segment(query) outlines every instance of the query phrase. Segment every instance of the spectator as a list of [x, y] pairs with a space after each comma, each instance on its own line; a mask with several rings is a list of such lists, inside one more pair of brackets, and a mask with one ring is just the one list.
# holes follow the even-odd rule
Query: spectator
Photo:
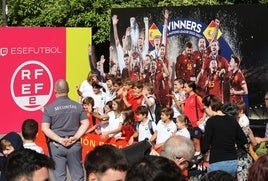
[[101, 82], [101, 84], [104, 89], [106, 93], [106, 102], [111, 101], [115, 98], [116, 98], [116, 91], [114, 87], [115, 82], [115, 78], [114, 75], [107, 74], [106, 79], [105, 77], [106, 81], [105, 83]]
[[226, 172], [221, 170], [215, 170], [217, 171], [213, 171], [208, 173], [201, 177], [200, 181], [236, 181], [236, 180], [233, 176]]
[[112, 103], [113, 105], [112, 101], [108, 101], [108, 103], [107, 101], [104, 107], [104, 114], [100, 114], [99, 112], [93, 112], [93, 115], [95, 119], [99, 120], [99, 123], [94, 125], [94, 126], [90, 128], [87, 132], [93, 132], [91, 131], [95, 130], [95, 133], [99, 135], [103, 132], [109, 131], [109, 120], [108, 113], [112, 111]]
[[121, 137], [117, 137], [116, 139], [123, 139], [128, 142], [131, 137], [134, 133], [134, 113], [132, 109], [127, 109], [122, 112], [122, 113], [124, 121], [123, 122], [122, 129], [122, 133]]
[[174, 134], [179, 135], [180, 135], [190, 139], [191, 137], [190, 133], [188, 129], [192, 129], [191, 123], [187, 117], [183, 114], [179, 115], [178, 115], [176, 119], [176, 125], [178, 129], [176, 133]]
[[130, 92], [128, 100], [126, 97], [128, 97], [128, 95], [129, 94], [124, 94], [123, 100], [126, 106], [126, 107], [131, 108], [134, 112], [134, 118], [135, 122], [138, 122], [137, 115], [136, 117], [135, 111], [137, 108], [138, 107], [142, 105], [143, 96], [142, 92], [143, 88], [143, 83], [141, 81], [137, 81], [134, 85], [132, 90], [134, 91], [131, 94], [131, 91], [128, 91], [128, 93]]
[[[268, 142], [268, 123], [267, 121], [266, 126], [265, 134], [264, 138], [256, 137], [258, 143], [264, 142]], [[267, 91], [264, 98], [265, 102], [265, 111], [263, 111], [268, 113], [267, 109], [268, 111], [268, 91]]]
[[[249, 148], [251, 143], [253, 147], [257, 145], [257, 143], [253, 134], [249, 127], [249, 121], [242, 121], [238, 118], [244, 114], [245, 106], [244, 102], [239, 104], [238, 105], [232, 102], [230, 102], [224, 104], [222, 109], [223, 113], [234, 117], [239, 120], [238, 121], [238, 122], [244, 133], [249, 143], [245, 144], [245, 149], [237, 149], [237, 158], [238, 162], [237, 173], [237, 180], [239, 181], [243, 181], [247, 180], [248, 170], [251, 165], [252, 165], [253, 161], [253, 160], [250, 154], [249, 155], [250, 151]], [[245, 118], [247, 119], [246, 115]]]
[[7, 181], [22, 181], [26, 180], [37, 181], [46, 181], [50, 180], [49, 177], [49, 169], [54, 169], [54, 161], [46, 155], [42, 154], [30, 149], [23, 149], [21, 150], [16, 150], [13, 152], [8, 156], [5, 168], [5, 174]]
[[175, 120], [176, 119], [178, 115], [182, 114], [184, 111], [184, 103], [186, 96], [186, 92], [185, 94], [184, 87], [185, 82], [182, 78], [178, 78], [174, 80], [174, 92], [170, 93], [172, 94], [168, 94], [172, 99], [172, 103], [171, 107], [173, 108], [174, 112], [173, 120]]
[[106, 115], [107, 118], [108, 116], [109, 122], [108, 127], [108, 131], [104, 131], [101, 133], [103, 137], [108, 137], [106, 136], [113, 137], [120, 137], [122, 133], [121, 130], [122, 130], [123, 120], [122, 113], [124, 104], [122, 99], [120, 98], [116, 98], [112, 101], [112, 105], [113, 111], [108, 112]]
[[139, 121], [137, 125], [136, 126], [136, 130], [134, 134], [131, 137], [129, 141], [129, 144], [132, 144], [134, 140], [134, 138], [138, 137], [138, 142], [140, 142], [146, 139], [150, 140], [152, 136], [156, 129], [156, 123], [151, 120], [148, 119], [148, 108], [145, 106], [141, 106], [136, 109], [136, 113]]
[[119, 149], [111, 145], [109, 145], [105, 144], [105, 145], [95, 147], [93, 151], [89, 152], [86, 156], [84, 166], [86, 173], [86, 180], [89, 181], [123, 181], [125, 180], [125, 176], [128, 168], [128, 163], [125, 154]]
[[94, 100], [94, 108], [93, 106], [94, 110], [95, 110], [101, 114], [103, 114], [104, 108], [106, 101], [106, 93], [102, 91], [102, 86], [95, 82], [93, 83], [92, 84], [94, 95], [93, 93], [92, 97]]
[[183, 136], [176, 135], [171, 137], [167, 140], [166, 140], [160, 153], [160, 156], [162, 156], [174, 161], [181, 170], [183, 171], [189, 167], [195, 152], [193, 143], [190, 139]]
[[6, 181], [6, 179], [3, 173], [3, 171], [5, 164], [7, 158], [13, 151], [23, 149], [23, 143], [22, 139], [19, 134], [18, 134], [14, 132], [9, 132], [9, 133], [5, 135], [5, 136], [1, 138], [0, 143], [0, 151], [3, 155], [4, 156], [0, 156], [0, 181]]
[[200, 144], [201, 140], [202, 133], [200, 127], [199, 129], [198, 125], [204, 122], [206, 116], [203, 111], [203, 106], [201, 102], [202, 98], [198, 95], [195, 93], [196, 89], [196, 84], [194, 83], [196, 82], [190, 81], [184, 84], [184, 86], [185, 91], [188, 95], [188, 96], [185, 101], [184, 110], [184, 114], [188, 117], [191, 122], [193, 128], [191, 132], [191, 137], [195, 145], [195, 152], [196, 150], [195, 156], [197, 160], [201, 158], [202, 158], [202, 156], [200, 152], [201, 150]]
[[144, 84], [142, 91], [143, 97], [142, 104], [140, 105], [147, 106], [148, 108], [149, 113], [148, 115], [149, 119], [155, 121], [153, 122], [157, 123], [156, 118], [155, 112], [156, 106], [156, 98], [154, 94], [154, 86], [152, 84], [148, 83], [146, 84]]
[[91, 97], [85, 97], [82, 101], [83, 107], [86, 113], [87, 117], [89, 121], [89, 127], [86, 133], [89, 133], [93, 131], [94, 129], [91, 128], [94, 127], [96, 124], [96, 119], [97, 118], [93, 117], [93, 115], [94, 99]]
[[174, 162], [164, 157], [158, 156], [146, 156], [141, 160], [132, 165], [129, 169], [127, 173], [125, 181], [186, 181], [185, 177], [181, 174], [181, 171]]
[[54, 178], [56, 180], [67, 180], [66, 169], [67, 165], [69, 170], [71, 177], [73, 181], [84, 181], [84, 175], [83, 168], [81, 163], [82, 157], [82, 148], [80, 138], [88, 129], [89, 123], [87, 116], [81, 104], [78, 103], [72, 100], [68, 97], [69, 87], [67, 81], [62, 79], [56, 81], [54, 90], [55, 92], [56, 100], [49, 105], [45, 107], [42, 120], [42, 130], [49, 140], [48, 145], [50, 152], [50, 156], [52, 157], [56, 164], [55, 170], [53, 170]]
[[163, 144], [170, 136], [174, 135], [177, 129], [176, 124], [172, 121], [174, 112], [172, 108], [163, 108], [161, 111], [161, 119], [158, 123], [155, 131], [153, 135], [150, 140], [152, 143], [156, 138], [156, 144], [154, 145], [154, 149], [158, 151], [160, 151]]
[[24, 142], [23, 147], [26, 148], [34, 150], [38, 152], [39, 153], [44, 153], [43, 149], [37, 145], [36, 145], [35, 141], [38, 133], [38, 122], [33, 119], [27, 119], [23, 122], [22, 126], [22, 130], [23, 142]]
[[266, 181], [268, 177], [268, 154], [262, 156], [249, 168], [248, 181]]
[[245, 103], [243, 102], [241, 102], [236, 105], [240, 108], [239, 109], [238, 119], [239, 117], [238, 121], [241, 127], [245, 127], [243, 128], [249, 127], [249, 120], [246, 114], [247, 107]]
[[79, 84], [77, 87], [78, 99], [79, 102], [82, 103], [82, 99], [86, 97], [92, 97], [93, 93], [93, 89], [92, 84], [94, 81], [95, 78], [96, 80], [97, 74], [91, 71], [90, 71], [87, 76], [87, 79], [82, 82], [80, 86]]
[[214, 95], [208, 95], [203, 98], [202, 102], [206, 113], [210, 118], [206, 121], [205, 131], [202, 148], [202, 152], [205, 153], [210, 149], [210, 154], [209, 161], [210, 165], [207, 172], [209, 172], [217, 170], [221, 170], [225, 171], [229, 173], [235, 177], [237, 173], [237, 168], [238, 164], [236, 150], [236, 145], [239, 149], [243, 149], [245, 144], [247, 143], [247, 139], [236, 119], [232, 116], [224, 114], [221, 110], [222, 108], [222, 104], [220, 99]]

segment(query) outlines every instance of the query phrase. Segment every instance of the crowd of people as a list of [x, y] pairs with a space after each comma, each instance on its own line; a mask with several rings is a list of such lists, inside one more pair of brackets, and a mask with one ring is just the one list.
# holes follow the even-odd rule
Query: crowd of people
[[[103, 86], [108, 83], [99, 81], [97, 74], [90, 74], [92, 82], [87, 85], [91, 87], [94, 95], [80, 98], [81, 103], [71, 100], [68, 96], [69, 89], [68, 82], [62, 79], [56, 81], [54, 89], [56, 98], [54, 102], [43, 108], [42, 130], [46, 136], [50, 157], [39, 157], [46, 163], [33, 163], [40, 164], [32, 171], [36, 172], [45, 167], [44, 171], [46, 174], [48, 169], [52, 169], [55, 180], [65, 180], [67, 176], [66, 165], [73, 180], [95, 180], [106, 176], [110, 178], [109, 174], [122, 178], [121, 180], [133, 180], [143, 178], [147, 180], [146, 169], [160, 170], [164, 173], [154, 173], [156, 178], [164, 178], [178, 180], [184, 180], [188, 177], [194, 176], [187, 172], [194, 167], [199, 168], [199, 162], [203, 162], [204, 156], [209, 154], [209, 164], [206, 177], [211, 173], [222, 171], [231, 178], [239, 180], [246, 180], [250, 178], [250, 171], [254, 172], [258, 170], [251, 168], [258, 162], [260, 158], [254, 163], [248, 151], [250, 145], [255, 148], [266, 138], [255, 138], [249, 127], [249, 122], [245, 113], [245, 104], [236, 104], [232, 102], [223, 103], [221, 99], [215, 95], [207, 95], [202, 98], [196, 93], [196, 84], [192, 81], [186, 82], [182, 79], [175, 79], [174, 84], [179, 89], [184, 89], [176, 92], [184, 92], [183, 99], [174, 101], [174, 106], [161, 107], [160, 120], [156, 119], [158, 113], [149, 107], [156, 106], [157, 100], [153, 92], [153, 86], [148, 83], [142, 83], [138, 81], [132, 85], [129, 78], [115, 92], [116, 97], [106, 103], [107, 93]], [[22, 139], [20, 135], [14, 132], [10, 132], [1, 139], [1, 151], [3, 155], [1, 159], [1, 180], [8, 180], [14, 173], [9, 171], [10, 167], [14, 167], [14, 161], [8, 159], [18, 159], [20, 150], [25, 149], [31, 149], [38, 153], [43, 155], [43, 150], [35, 144], [39, 124], [34, 120], [28, 119], [22, 123]], [[162, 157], [148, 156], [143, 152], [135, 151], [139, 148], [132, 147], [133, 151], [128, 153], [112, 146], [98, 147], [87, 155], [83, 166], [80, 137], [88, 133], [96, 134], [102, 137], [108, 137], [127, 141], [130, 146], [145, 141], [150, 143], [150, 154], [152, 149]], [[101, 108], [95, 106], [95, 97], [97, 101], [96, 88], [99, 95], [105, 95]], [[142, 160], [138, 159], [130, 164], [128, 157], [132, 157], [136, 152]], [[113, 149], [115, 155], [111, 155], [111, 161], [100, 154], [111, 154]], [[17, 171], [21, 178], [28, 177], [27, 173]], [[93, 168], [93, 161], [95, 166], [106, 169], [100, 170]], [[162, 165], [154, 165], [159, 162], [167, 163]], [[113, 84], [112, 82], [108, 90], [112, 90]], [[171, 171], [165, 175], [165, 169]], [[205, 123], [204, 128], [198, 126]], [[87, 173], [84, 177], [84, 167]], [[107, 76], [113, 82], [111, 76]], [[79, 97], [83, 94], [79, 91]], [[175, 95], [170, 97], [177, 99]], [[177, 116], [173, 117], [176, 111]], [[106, 167], [100, 166], [103, 163]], [[177, 110], [173, 110], [175, 105]], [[25, 155], [30, 154], [26, 151]]]
[[[153, 87], [150, 83], [134, 82], [130, 79], [126, 79], [117, 90], [113, 90], [114, 85], [112, 76], [108, 75], [109, 80], [105, 82], [100, 81], [97, 74], [89, 74], [88, 88], [93, 96], [81, 97], [81, 103], [71, 100], [68, 96], [69, 88], [67, 80], [60, 79], [55, 82], [54, 90], [56, 98], [51, 104], [43, 108], [42, 130], [46, 136], [49, 150], [49, 157], [45, 156], [42, 149], [35, 144], [38, 128], [38, 123], [32, 119], [25, 120], [22, 125], [22, 138], [18, 133], [10, 132], [0, 140], [1, 150], [1, 181], [10, 180], [36, 179], [41, 173], [45, 180], [49, 177], [48, 170], [52, 170], [55, 180], [67, 180], [67, 175], [66, 166], [67, 166], [72, 180], [111, 180], [111, 175], [118, 180], [150, 180], [149, 178], [173, 180], [186, 180], [192, 176], [188, 171], [193, 168], [194, 163], [198, 170], [199, 162], [203, 162], [203, 157], [209, 153], [209, 166], [206, 174], [198, 179], [214, 177], [211, 173], [217, 172], [218, 175], [228, 175], [229, 179], [246, 180], [252, 178], [251, 174], [260, 174], [256, 164], [264, 164], [267, 154], [257, 159], [255, 163], [248, 152], [249, 145], [257, 148], [261, 141], [265, 141], [265, 138], [255, 138], [249, 127], [249, 122], [245, 113], [245, 104], [237, 104], [233, 102], [224, 103], [217, 95], [207, 95], [201, 98], [196, 91], [196, 84], [192, 81], [185, 82], [182, 78], [178, 78], [174, 82], [175, 93], [183, 93], [178, 100], [176, 95], [170, 96], [174, 102], [173, 106], [162, 107], [159, 113], [155, 109], [158, 99], [154, 96]], [[152, 149], [160, 156], [154, 156], [136, 151], [138, 147], [132, 147], [133, 151], [127, 153], [124, 149], [120, 149], [110, 145], [96, 147], [92, 152], [88, 153], [83, 166], [80, 137], [88, 133], [97, 134], [102, 137], [108, 137], [127, 141], [130, 146], [145, 141], [150, 143], [150, 153]], [[133, 156], [136, 152], [142, 158], [130, 163], [128, 158]], [[107, 96], [114, 93], [115, 97], [110, 101], [106, 102]], [[95, 100], [101, 100], [102, 104], [95, 104]], [[26, 167], [32, 168], [27, 172], [22, 169]], [[160, 114], [160, 120], [156, 120], [156, 114]], [[263, 176], [268, 173], [264, 171], [258, 176]], [[78, 95], [83, 95], [79, 88]], [[32, 167], [25, 165], [27, 161]], [[204, 123], [204, 128], [198, 127]], [[18, 170], [11, 169], [19, 166]], [[84, 168], [87, 172], [84, 177]], [[96, 95], [102, 95], [101, 99]], [[148, 170], [152, 171], [148, 176]], [[28, 149], [34, 150], [34, 153]]]

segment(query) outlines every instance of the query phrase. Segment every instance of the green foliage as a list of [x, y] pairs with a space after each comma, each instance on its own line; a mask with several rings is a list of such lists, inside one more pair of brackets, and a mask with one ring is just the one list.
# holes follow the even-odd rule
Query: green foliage
[[[160, 7], [177, 6], [200, 5], [234, 4], [241, 3], [267, 3], [268, 0], [183, 0], [179, 1], [171, 0], [6, 0], [8, 5], [7, 24], [10, 26], [39, 26], [62, 27], [93, 27], [93, 40], [96, 44], [100, 44], [109, 40], [110, 30], [110, 23], [111, 21], [110, 16], [112, 8], [141, 7]], [[1, 15], [2, 13], [2, 7], [1, 9]]]

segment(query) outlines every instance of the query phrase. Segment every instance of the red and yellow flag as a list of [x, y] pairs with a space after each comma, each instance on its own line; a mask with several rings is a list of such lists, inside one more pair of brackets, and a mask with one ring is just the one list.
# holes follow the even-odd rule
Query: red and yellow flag
[[210, 23], [204, 31], [203, 33], [206, 38], [207, 39], [209, 43], [214, 39], [217, 40], [221, 37], [222, 33], [219, 28], [218, 30], [216, 27], [216, 23], [213, 21], [210, 22]]

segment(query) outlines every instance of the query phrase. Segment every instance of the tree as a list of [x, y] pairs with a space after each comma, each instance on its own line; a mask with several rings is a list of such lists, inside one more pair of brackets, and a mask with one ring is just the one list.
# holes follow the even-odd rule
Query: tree
[[[184, 0], [180, 1], [168, 0], [131, 0], [133, 1], [125, 0], [78, 0], [38, 0], [38, 4], [36, 0], [2, 0], [1, 5], [3, 6], [5, 1], [7, 1], [8, 10], [7, 21], [8, 26], [38, 26], [61, 27], [92, 27], [93, 31], [93, 40], [97, 45], [101, 45], [109, 40], [110, 32], [110, 16], [112, 8], [141, 7], [160, 7], [177, 6], [200, 5], [232, 4], [243, 3], [267, 3], [268, 0], [208, 0]], [[0, 22], [3, 23], [3, 18]], [[2, 7], [1, 14], [3, 11]]]

